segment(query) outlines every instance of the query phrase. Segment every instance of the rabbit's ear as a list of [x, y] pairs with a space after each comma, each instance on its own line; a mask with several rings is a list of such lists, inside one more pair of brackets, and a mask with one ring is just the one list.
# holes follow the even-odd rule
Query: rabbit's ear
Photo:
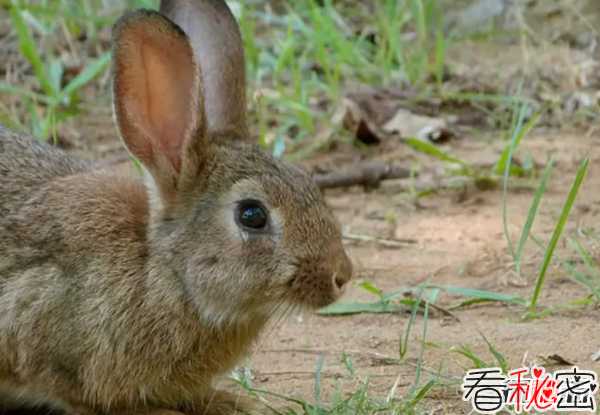
[[207, 144], [200, 69], [188, 38], [183, 31], [155, 10], [141, 9], [121, 17], [113, 28], [113, 105], [115, 121], [120, 135], [127, 148], [153, 176], [157, 188], [163, 198], [178, 187], [177, 183], [185, 171], [197, 171], [202, 162], [203, 152]]
[[231, 11], [224, 0], [160, 0], [160, 12], [180, 27], [190, 39], [202, 70], [202, 80], [208, 132], [212, 139], [244, 140], [248, 138], [246, 114], [246, 79], [245, 58], [242, 37], [239, 27]]

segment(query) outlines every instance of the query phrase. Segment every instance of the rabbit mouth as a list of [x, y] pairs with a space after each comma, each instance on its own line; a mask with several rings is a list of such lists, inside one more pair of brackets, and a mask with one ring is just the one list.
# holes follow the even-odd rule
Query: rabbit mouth
[[347, 284], [351, 278], [352, 272], [352, 265], [344, 251], [342, 256], [338, 252], [333, 252], [333, 260], [324, 260], [320, 258], [303, 258], [295, 262], [295, 271], [288, 281], [288, 289], [290, 300], [295, 303], [303, 307], [313, 311], [330, 305], [335, 302], [344, 294]]
[[306, 311], [315, 311], [323, 307], [330, 305], [339, 299], [343, 293], [343, 289], [339, 289], [331, 281], [335, 280], [335, 277], [327, 274], [307, 274], [299, 273], [290, 278], [287, 285], [288, 289], [287, 299], [290, 304]]

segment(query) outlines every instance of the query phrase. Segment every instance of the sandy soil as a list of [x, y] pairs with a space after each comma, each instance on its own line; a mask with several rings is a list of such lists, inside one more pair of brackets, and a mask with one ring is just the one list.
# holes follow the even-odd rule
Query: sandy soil
[[[517, 280], [513, 273], [511, 259], [503, 233], [501, 192], [474, 192], [458, 203], [452, 196], [432, 196], [423, 200], [423, 208], [415, 209], [393, 201], [391, 195], [332, 192], [329, 198], [344, 225], [350, 225], [354, 232], [387, 237], [391, 234], [397, 237], [417, 240], [420, 247], [388, 248], [369, 243], [348, 243], [348, 250], [357, 265], [358, 276], [388, 292], [408, 286], [422, 284], [429, 276], [433, 284], [475, 288], [530, 297], [542, 259], [540, 251], [534, 246], [528, 246], [522, 280]], [[360, 374], [374, 376], [372, 387], [375, 393], [386, 394], [399, 378], [396, 396], [402, 396], [412, 384], [423, 331], [419, 323], [413, 328], [407, 361], [399, 365], [382, 362], [378, 355], [398, 356], [398, 335], [403, 335], [409, 315], [364, 314], [344, 317], [310, 317], [301, 322], [287, 321], [272, 331], [253, 357], [252, 364], [258, 386], [285, 393], [298, 392], [310, 397], [314, 392], [314, 373], [320, 354], [326, 355], [324, 384], [332, 384], [348, 373], [341, 363], [342, 352], [347, 350]], [[476, 356], [491, 362], [491, 355], [478, 330], [508, 359], [510, 369], [523, 365], [543, 364], [542, 358], [555, 354], [588, 370], [600, 371], [600, 363], [591, 361], [590, 354], [600, 349], [600, 333], [596, 330], [600, 311], [591, 307], [581, 308], [526, 322], [520, 320], [524, 310], [497, 305], [480, 305], [454, 311], [460, 322], [437, 315], [428, 321], [427, 341], [442, 347], [425, 349], [423, 365], [434, 373], [443, 358], [445, 375], [463, 377], [466, 369], [470, 369], [469, 361], [448, 350], [461, 344], [468, 344]], [[576, 133], [529, 136], [523, 146], [535, 155], [552, 154], [558, 161], [533, 228], [534, 235], [546, 242], [550, 239], [580, 161], [587, 154], [591, 155], [590, 168], [565, 233], [572, 234], [577, 224], [596, 230], [600, 187], [593, 177], [600, 172], [596, 162], [600, 154], [597, 148], [600, 136]], [[541, 306], [554, 306], [586, 296], [585, 290], [570, 280], [559, 267], [551, 269], [541, 296]], [[528, 213], [533, 194], [525, 192], [511, 194], [508, 201], [509, 227], [516, 239]], [[478, 153], [487, 151], [475, 142], [465, 140], [452, 146], [452, 152], [466, 160], [478, 159]], [[432, 398], [431, 404], [437, 408], [450, 404], [468, 407], [458, 399], [461, 390], [454, 386], [446, 391], [446, 399]], [[342, 301], [374, 301], [374, 297], [358, 287], [352, 287]], [[394, 230], [383, 218], [391, 208], [396, 212], [397, 224]], [[458, 298], [443, 292], [437, 305], [453, 305]]]

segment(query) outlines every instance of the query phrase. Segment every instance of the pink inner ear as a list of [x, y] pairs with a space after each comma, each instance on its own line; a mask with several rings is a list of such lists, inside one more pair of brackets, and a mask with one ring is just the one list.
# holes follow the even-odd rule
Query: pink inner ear
[[144, 122], [149, 128], [151, 136], [156, 145], [158, 150], [168, 157], [177, 171], [180, 170], [183, 145], [185, 141], [188, 127], [193, 118], [191, 109], [195, 107], [192, 103], [194, 84], [193, 64], [189, 56], [173, 53], [178, 51], [157, 49], [162, 45], [153, 45], [149, 43], [142, 43], [141, 48], [143, 69], [145, 73], [147, 111]]
[[168, 159], [177, 172], [181, 169], [184, 145], [197, 120], [198, 77], [191, 47], [179, 33], [172, 33], [150, 21], [139, 22], [137, 27], [129, 29], [120, 45], [116, 59], [118, 71], [115, 78], [117, 107], [122, 104], [127, 116], [119, 120], [123, 138], [127, 145], [140, 161], [152, 169], [157, 163], [156, 156], [163, 155]]

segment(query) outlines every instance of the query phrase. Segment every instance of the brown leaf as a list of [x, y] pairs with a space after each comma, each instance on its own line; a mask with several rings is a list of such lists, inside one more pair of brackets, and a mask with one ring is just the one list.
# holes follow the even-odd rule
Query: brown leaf
[[61, 86], [64, 87], [69, 84], [70, 81], [82, 72], [84, 68], [80, 65], [75, 65], [77, 66], [66, 66], [64, 69], [63, 76], [61, 80]]
[[383, 138], [382, 132], [369, 120], [367, 118], [363, 111], [356, 102], [346, 97], [343, 101], [344, 110], [343, 121], [344, 127], [353, 133], [356, 139], [363, 143], [368, 145], [379, 144]]
[[388, 90], [383, 89], [370, 88], [366, 91], [353, 93], [348, 95], [348, 98], [355, 102], [361, 109], [366, 117], [372, 122], [378, 125], [382, 125], [386, 121], [390, 119], [396, 112], [400, 104], [398, 97], [388, 94]]
[[393, 118], [383, 125], [382, 128], [385, 132], [392, 134], [400, 134], [405, 137], [411, 137], [437, 144], [445, 142], [451, 139], [455, 136], [454, 132], [448, 128], [446, 119], [425, 116], [416, 114], [404, 109], [399, 109]]

